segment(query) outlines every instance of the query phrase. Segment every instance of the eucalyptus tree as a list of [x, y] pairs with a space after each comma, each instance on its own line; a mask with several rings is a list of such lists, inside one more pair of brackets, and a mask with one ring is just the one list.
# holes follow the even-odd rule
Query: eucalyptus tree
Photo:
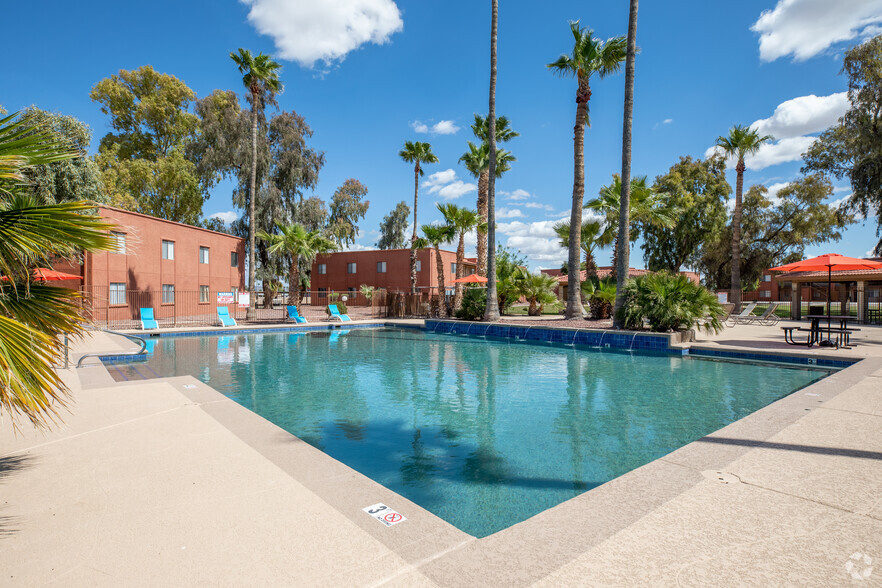
[[435, 249], [436, 257], [436, 267], [437, 273], [440, 304], [440, 311], [443, 317], [447, 315], [447, 307], [445, 303], [446, 291], [443, 260], [440, 252], [440, 248], [443, 244], [450, 243], [455, 236], [454, 229], [448, 225], [433, 225], [427, 224], [420, 227], [423, 233], [423, 237], [412, 240], [412, 251], [415, 256], [416, 249], [431, 247]]
[[337, 244], [319, 231], [309, 231], [302, 225], [298, 223], [287, 224], [276, 223], [277, 233], [270, 234], [265, 231], [259, 231], [257, 236], [268, 244], [268, 252], [275, 255], [285, 255], [289, 257], [288, 294], [288, 304], [298, 304], [300, 299], [301, 273], [300, 269], [302, 265], [312, 263], [318, 254], [331, 252], [337, 249]]
[[[572, 21], [570, 27], [574, 40], [573, 53], [562, 55], [554, 62], [546, 66], [560, 76], [575, 77], [577, 81], [576, 101], [577, 105], [574, 129], [574, 177], [570, 226], [581, 226], [584, 191], [584, 134], [588, 113], [588, 103], [592, 94], [590, 84], [591, 76], [596, 75], [602, 79], [619, 71], [626, 58], [627, 48], [626, 38], [620, 36], [604, 40], [593, 37], [593, 31], [587, 28], [581, 28], [578, 21]], [[575, 318], [584, 316], [584, 310], [581, 304], [579, 282], [580, 232], [571, 231], [568, 258], [570, 270], [569, 276], [570, 284], [565, 314], [566, 318]]]
[[405, 233], [410, 209], [406, 203], [403, 201], [398, 203], [394, 209], [383, 218], [380, 227], [380, 238], [376, 244], [377, 248], [383, 250], [404, 248], [406, 244], [406, 238]]
[[366, 215], [370, 202], [362, 199], [368, 194], [368, 188], [358, 180], [350, 178], [345, 181], [343, 185], [336, 190], [331, 200], [330, 207], [330, 213], [328, 221], [328, 231], [340, 246], [347, 246], [355, 242], [359, 232], [357, 224]]
[[[611, 236], [608, 231], [604, 231], [604, 223], [597, 220], [583, 220], [581, 228], [580, 245], [585, 258], [586, 279], [597, 278], [597, 268], [594, 253], [596, 248], [608, 245]], [[568, 221], [561, 221], [552, 227], [558, 237], [560, 246], [566, 249], [569, 245], [570, 225]]]
[[487, 293], [485, 309], [485, 321], [497, 321], [500, 317], [497, 295], [496, 277], [496, 238], [495, 205], [495, 187], [497, 152], [496, 123], [497, 46], [498, 24], [498, 0], [491, 0], [490, 71], [489, 97], [488, 104], [488, 154], [489, 158], [488, 177], [488, 196], [487, 200], [488, 212], [486, 221], [488, 226], [488, 257], [487, 272], [490, 277], [487, 283]]
[[[477, 211], [450, 203], [445, 204], [438, 204], [438, 208], [448, 226], [458, 238], [458, 244], [456, 254], [456, 279], [463, 277], [463, 268], [465, 244], [465, 235], [473, 230], [479, 230], [486, 227]], [[461, 306], [463, 292], [463, 285], [459, 282], [455, 287], [453, 307], [455, 312]]]
[[416, 273], [416, 250], [412, 244], [417, 240], [417, 214], [419, 179], [424, 173], [422, 166], [423, 163], [430, 164], [438, 162], [438, 158], [434, 155], [430, 144], [426, 142], [414, 142], [406, 141], [403, 149], [399, 152], [399, 156], [406, 162], [414, 164], [414, 196], [413, 219], [413, 234], [411, 240], [412, 246], [411, 251], [410, 267], [411, 279], [411, 292], [415, 294], [417, 290], [416, 285], [417, 278]]
[[[252, 113], [251, 135], [252, 153], [251, 175], [249, 187], [249, 278], [248, 285], [249, 291], [254, 291], [255, 269], [255, 201], [257, 197], [257, 185], [258, 113], [263, 113], [266, 103], [275, 103], [274, 97], [283, 91], [283, 85], [279, 78], [280, 64], [276, 62], [268, 55], [261, 53], [254, 57], [249, 50], [239, 48], [238, 53], [231, 52], [230, 57], [243, 75], [242, 83], [249, 90]], [[245, 318], [253, 319], [254, 301], [253, 297]]]
[[630, 258], [630, 198], [632, 131], [634, 91], [635, 65], [637, 51], [636, 36], [638, 9], [638, 0], [629, 0], [629, 24], [627, 38], [623, 124], [622, 163], [621, 177], [623, 178], [621, 194], [618, 234], [617, 242], [621, 244], [615, 269], [617, 281], [617, 294], [613, 311], [614, 326], [623, 327], [622, 321], [618, 317], [618, 312], [624, 303], [625, 284], [629, 276]]
[[731, 249], [732, 253], [730, 302], [735, 304], [735, 312], [740, 311], [741, 305], [741, 286], [740, 267], [743, 176], [746, 168], [744, 160], [747, 156], [757, 153], [764, 143], [774, 139], [769, 135], [760, 135], [758, 130], [741, 125], [735, 125], [726, 136], [717, 137], [716, 146], [728, 157], [733, 157], [737, 160], [736, 167], [736, 188], [735, 193], [736, 199], [732, 217], [732, 238]]

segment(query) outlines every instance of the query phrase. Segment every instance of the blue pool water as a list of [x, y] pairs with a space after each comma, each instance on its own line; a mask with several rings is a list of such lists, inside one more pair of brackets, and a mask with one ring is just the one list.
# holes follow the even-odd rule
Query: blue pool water
[[505, 528], [649, 462], [714, 431], [828, 374], [824, 371], [759, 364], [714, 361], [676, 356], [644, 355], [557, 346], [499, 342], [412, 330], [386, 328], [323, 332], [165, 338], [155, 341], [149, 361], [110, 368], [114, 374], [192, 375], [279, 426], [476, 537], [482, 537]]

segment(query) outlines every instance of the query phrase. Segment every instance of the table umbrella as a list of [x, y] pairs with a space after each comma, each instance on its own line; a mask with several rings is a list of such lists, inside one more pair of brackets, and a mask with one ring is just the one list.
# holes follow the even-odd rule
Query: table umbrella
[[852, 258], [837, 254], [826, 254], [821, 256], [792, 263], [769, 269], [773, 271], [793, 272], [800, 271], [828, 271], [827, 311], [828, 325], [828, 341], [821, 344], [831, 345], [830, 340], [830, 302], [832, 286], [832, 271], [840, 271], [870, 269], [882, 269], [882, 263], [866, 259]]
[[476, 274], [471, 274], [452, 281], [453, 284], [462, 283], [485, 283], [489, 280], [485, 277], [482, 277]]

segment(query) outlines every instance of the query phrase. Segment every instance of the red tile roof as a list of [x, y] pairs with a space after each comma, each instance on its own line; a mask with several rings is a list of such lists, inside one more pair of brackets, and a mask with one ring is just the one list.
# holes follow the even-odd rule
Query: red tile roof
[[[550, 269], [548, 270], [541, 270], [541, 272], [558, 278], [558, 284], [568, 284], [568, 275], [562, 275], [560, 269]], [[597, 274], [599, 278], [604, 278], [609, 276], [612, 272], [612, 266], [597, 267]], [[650, 270], [645, 269], [629, 268], [629, 277], [634, 277], [651, 273]], [[680, 273], [687, 276], [696, 283], [701, 282], [698, 273], [685, 271]], [[587, 270], [580, 270], [580, 281], [583, 282], [587, 279]]]

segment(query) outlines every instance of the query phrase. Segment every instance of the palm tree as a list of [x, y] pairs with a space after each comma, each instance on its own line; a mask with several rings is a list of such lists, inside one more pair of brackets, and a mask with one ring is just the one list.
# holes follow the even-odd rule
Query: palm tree
[[[450, 227], [454, 235], [459, 236], [456, 254], [456, 279], [463, 277], [464, 248], [465, 235], [471, 231], [477, 229], [486, 228], [477, 211], [451, 204], [438, 204], [438, 209], [442, 214], [448, 227]], [[455, 292], [453, 306], [454, 311], [459, 309], [462, 301], [463, 291], [463, 285], [459, 283], [455, 285]]]
[[617, 280], [617, 293], [613, 313], [615, 327], [622, 327], [621, 319], [617, 318], [618, 311], [624, 303], [625, 284], [629, 276], [630, 256], [630, 192], [632, 133], [634, 91], [635, 63], [637, 50], [636, 41], [636, 31], [638, 11], [638, 0], [630, 0], [629, 23], [627, 38], [627, 50], [625, 72], [625, 84], [623, 126], [622, 161], [622, 170], [621, 177], [624, 178], [621, 194], [618, 235], [617, 241], [621, 246], [615, 268]]
[[302, 225], [298, 223], [287, 225], [277, 222], [276, 226], [279, 232], [271, 234], [264, 231], [258, 231], [258, 237], [269, 245], [268, 252], [277, 255], [281, 254], [290, 256], [289, 273], [288, 279], [289, 285], [288, 304], [298, 304], [300, 299], [301, 278], [300, 263], [311, 264], [318, 254], [331, 252], [337, 249], [336, 243], [326, 237], [319, 231], [309, 231]]
[[447, 307], [445, 303], [446, 289], [444, 275], [444, 267], [440, 249], [441, 245], [447, 243], [451, 242], [455, 235], [452, 227], [448, 225], [427, 225], [421, 227], [424, 237], [414, 239], [412, 243], [412, 250], [415, 254], [416, 249], [431, 247], [435, 248], [436, 256], [436, 266], [438, 279], [440, 310], [441, 316], [447, 316]]
[[[620, 70], [626, 55], [626, 41], [624, 37], [614, 37], [604, 41], [593, 37], [593, 30], [579, 27], [579, 21], [572, 21], [570, 26], [574, 39], [574, 47], [571, 55], [562, 54], [555, 62], [548, 64], [548, 68], [562, 76], [576, 76], [578, 84], [576, 95], [577, 108], [574, 130], [574, 179], [570, 226], [582, 226], [582, 207], [584, 195], [584, 130], [588, 113], [588, 102], [591, 98], [590, 77], [596, 73], [601, 79]], [[565, 318], [575, 318], [583, 316], [584, 312], [581, 302], [579, 283], [580, 233], [573, 230], [570, 235], [569, 254], [569, 284]]]
[[760, 136], [757, 130], [741, 125], [735, 125], [729, 132], [728, 136], [721, 136], [717, 138], [716, 145], [728, 157], [733, 157], [737, 158], [736, 171], [737, 175], [736, 186], [736, 200], [732, 220], [732, 250], [730, 302], [735, 304], [735, 313], [741, 310], [741, 274], [740, 270], [743, 176], [745, 169], [744, 157], [757, 153], [764, 142], [775, 140], [771, 135]]
[[32, 166], [83, 156], [59, 142], [47, 128], [33, 125], [28, 118], [18, 118], [15, 114], [0, 119], [0, 271], [5, 279], [0, 282], [0, 412], [9, 411], [17, 428], [17, 416], [25, 416], [36, 426], [42, 427], [52, 422], [68, 396], [68, 388], [52, 368], [59, 363], [64, 348], [63, 337], [83, 337], [86, 318], [82, 313], [80, 296], [68, 289], [50, 286], [32, 280], [32, 270], [59, 258], [74, 258], [82, 251], [109, 250], [113, 248], [107, 231], [113, 227], [92, 214], [94, 203], [73, 201], [50, 205], [40, 205], [30, 193], [23, 171]]
[[[486, 225], [488, 211], [487, 198], [489, 187], [489, 145], [486, 141], [477, 146], [469, 140], [469, 151], [463, 154], [459, 160], [478, 181], [478, 189], [477, 210], [483, 225]], [[477, 249], [477, 274], [486, 278], [487, 250], [487, 236], [486, 227], [478, 230]], [[511, 164], [517, 159], [511, 153], [505, 150], [497, 150], [495, 173], [497, 179], [511, 169]], [[483, 120], [479, 115], [475, 115], [476, 121]], [[519, 135], [512, 131], [508, 131], [513, 136]], [[497, 130], [500, 130], [501, 124], [497, 123]], [[502, 121], [504, 117], [500, 117], [499, 121]]]
[[[594, 256], [594, 252], [597, 247], [603, 247], [609, 244], [605, 239], [608, 237], [609, 233], [604, 230], [604, 224], [599, 221], [593, 220], [584, 220], [581, 227], [580, 245], [585, 257], [586, 275], [586, 279], [597, 278], [597, 268]], [[568, 249], [569, 243], [570, 224], [566, 221], [562, 221], [554, 225], [553, 228], [559, 239], [560, 246]]]
[[412, 293], [417, 293], [416, 283], [417, 279], [416, 274], [416, 248], [412, 247], [417, 238], [417, 213], [419, 177], [425, 174], [420, 164], [425, 163], [438, 163], [438, 158], [433, 154], [430, 143], [424, 142], [414, 142], [406, 141], [403, 149], [399, 152], [399, 156], [406, 162], [414, 164], [414, 183], [413, 234], [411, 240], [411, 261], [410, 266]]
[[557, 300], [554, 291], [558, 284], [557, 280], [552, 276], [545, 274], [529, 274], [523, 273], [518, 281], [519, 292], [529, 303], [528, 316], [539, 316], [542, 311], [542, 307], [546, 304], [551, 304]]
[[497, 321], [500, 317], [497, 295], [496, 276], [496, 238], [495, 215], [495, 185], [497, 152], [496, 137], [496, 100], [498, 9], [498, 0], [491, 0], [491, 60], [488, 118], [488, 151], [489, 163], [488, 172], [487, 223], [488, 227], [487, 246], [488, 255], [487, 272], [490, 277], [487, 283], [487, 294], [484, 317], [486, 321]]
[[[275, 95], [283, 92], [283, 85], [278, 76], [281, 66], [268, 55], [261, 53], [254, 57], [249, 50], [239, 48], [238, 53], [231, 52], [230, 57], [243, 75], [243, 84], [251, 94], [252, 124], [252, 150], [251, 173], [249, 192], [249, 279], [248, 288], [250, 292], [254, 293], [255, 267], [255, 203], [257, 196], [257, 139], [258, 117], [267, 102], [272, 102]], [[255, 300], [253, 294], [245, 319], [253, 318]]]

